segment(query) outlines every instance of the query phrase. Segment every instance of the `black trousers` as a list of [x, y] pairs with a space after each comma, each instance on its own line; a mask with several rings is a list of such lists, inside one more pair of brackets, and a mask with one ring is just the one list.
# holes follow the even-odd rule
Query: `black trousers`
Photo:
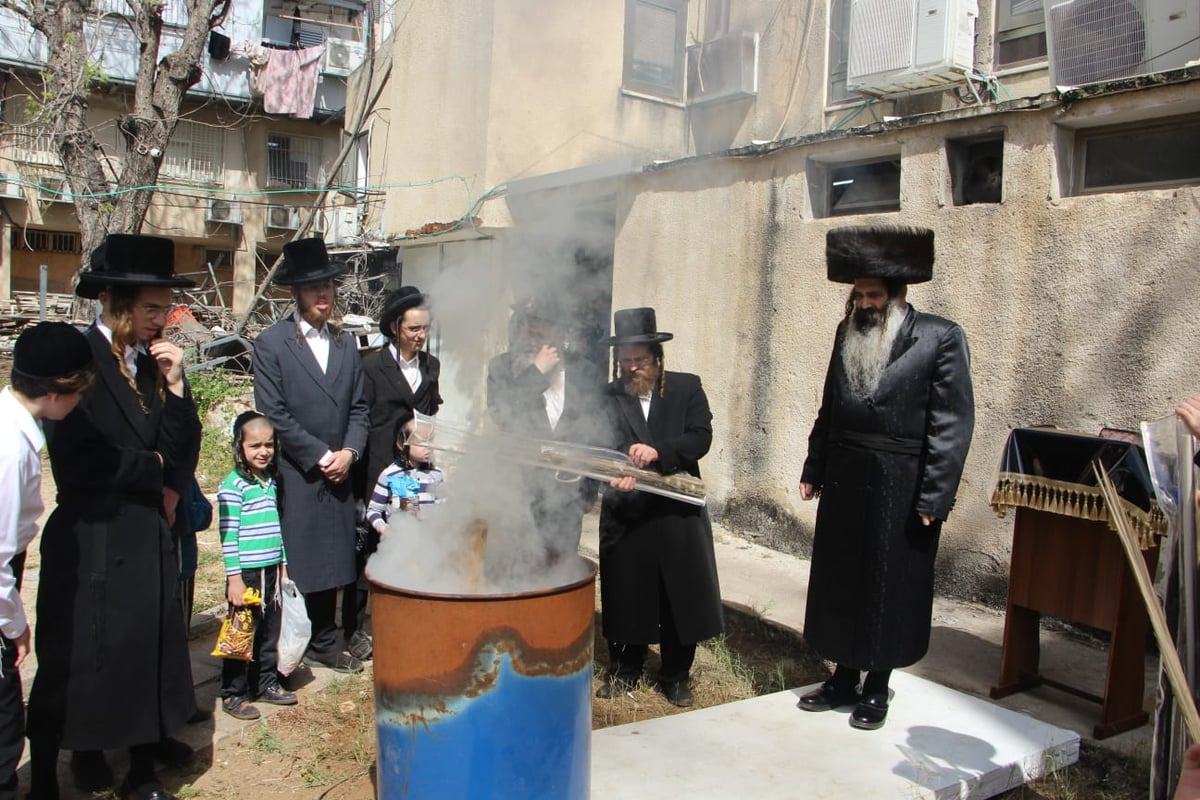
[[[20, 674], [15, 665], [16, 647], [12, 640], [0, 635], [0, 800], [16, 800], [18, 789], [17, 767], [24, 751], [25, 725], [25, 715]], [[12, 569], [18, 592], [21, 586], [25, 556], [24, 552], [15, 555], [7, 565]]]
[[356, 553], [356, 581], [341, 588], [341, 623], [345, 641], [348, 646], [350, 639], [364, 624], [368, 605], [369, 591], [364, 572], [368, 554], [361, 550]]
[[328, 589], [303, 595], [311, 625], [311, 637], [307, 651], [321, 659], [333, 659], [340, 650], [338, 646], [338, 631], [336, 621], [336, 615], [339, 587]]
[[280, 567], [276, 565], [271, 567], [248, 570], [241, 574], [246, 586], [258, 589], [263, 597], [263, 606], [252, 607], [255, 623], [253, 647], [253, 660], [249, 662], [233, 659], [223, 659], [220, 697], [256, 697], [278, 683], [276, 668], [278, 663], [278, 642], [281, 628], [282, 608], [278, 590]]
[[[665, 587], [660, 576], [659, 581], [659, 600], [660, 618], [659, 622], [661, 665], [657, 681], [662, 684], [672, 684], [687, 681], [695, 656], [697, 644], [685, 644], [680, 641], [674, 620], [674, 616]], [[610, 673], [620, 680], [635, 684], [641, 677], [645, 658], [648, 651], [648, 644], [632, 644], [609, 641]]]

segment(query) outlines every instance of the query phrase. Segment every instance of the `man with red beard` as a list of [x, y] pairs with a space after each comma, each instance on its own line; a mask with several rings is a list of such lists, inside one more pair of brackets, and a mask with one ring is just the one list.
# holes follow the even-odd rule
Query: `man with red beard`
[[[658, 688], [674, 706], [689, 707], [694, 701], [688, 682], [697, 643], [723, 632], [723, 617], [710, 521], [705, 508], [642, 492], [632, 492], [634, 478], [622, 478], [604, 493], [600, 521], [600, 563], [603, 631], [608, 643], [611, 667], [596, 696], [605, 700], [629, 689], [640, 680], [649, 643], [660, 643], [661, 665], [657, 680]], [[614, 346], [614, 381], [604, 390], [618, 450], [627, 453], [633, 465], [668, 475], [682, 471], [700, 477], [698, 462], [708, 451], [712, 441], [711, 412], [698, 375], [665, 371], [663, 345], [673, 334], [658, 331], [653, 308], [618, 310], [614, 316], [614, 335], [605, 342]]]
[[[335, 613], [339, 588], [355, 582], [355, 509], [349, 471], [365, 450], [368, 434], [368, 407], [364, 392], [364, 376], [354, 338], [330, 322], [336, 296], [333, 279], [344, 271], [345, 264], [330, 261], [323, 239], [310, 237], [284, 245], [285, 262], [273, 278], [276, 284], [291, 287], [297, 308], [295, 315], [276, 323], [259, 335], [254, 348], [254, 392], [257, 409], [271, 421], [279, 437], [278, 471], [281, 494], [281, 528], [288, 559], [288, 574], [304, 597], [313, 630], [305, 661], [341, 672], [361, 672], [362, 662], [339, 645]], [[257, 699], [278, 704], [295, 703], [294, 697]]]
[[[818, 689], [801, 698], [800, 707], [814, 712], [854, 704], [850, 725], [862, 729], [877, 729], [885, 723], [889, 703], [888, 683], [892, 669], [916, 663], [928, 649], [933, 593], [934, 565], [941, 526], [952, 508], [975, 423], [967, 338], [957, 323], [914, 309], [906, 303], [907, 285], [931, 280], [935, 238], [932, 230], [903, 227], [870, 228], [856, 227], [828, 231], [826, 254], [829, 280], [853, 284], [845, 318], [839, 325], [799, 489], [804, 501], [821, 494], [814, 538], [804, 635], [818, 653], [837, 664], [834, 675]], [[868, 672], [859, 691], [860, 672]]]

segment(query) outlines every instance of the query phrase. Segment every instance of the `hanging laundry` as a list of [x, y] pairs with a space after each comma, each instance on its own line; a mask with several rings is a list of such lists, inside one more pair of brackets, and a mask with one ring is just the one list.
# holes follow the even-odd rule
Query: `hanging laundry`
[[312, 118], [321, 59], [324, 52], [324, 45], [296, 50], [266, 50], [270, 57], [262, 73], [263, 104], [265, 112], [279, 114], [289, 114], [296, 118], [305, 119]]

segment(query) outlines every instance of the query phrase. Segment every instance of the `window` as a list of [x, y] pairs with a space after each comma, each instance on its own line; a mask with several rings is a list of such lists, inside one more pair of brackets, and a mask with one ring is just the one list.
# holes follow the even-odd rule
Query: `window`
[[[344, 191], [358, 192], [366, 189], [368, 135], [364, 133], [354, 138], [351, 148], [338, 174], [336, 185]], [[342, 147], [351, 139], [350, 133], [342, 131]]]
[[11, 126], [5, 125], [4, 142], [11, 147], [12, 159], [22, 163], [61, 168], [61, 163], [57, 151], [51, 129], [37, 120], [32, 121], [24, 106], [28, 98], [18, 95], [6, 99], [4, 103], [8, 110], [8, 115]]
[[947, 141], [946, 151], [950, 169], [953, 195], [953, 204], [957, 206], [984, 203], [998, 203], [1002, 201], [1003, 179], [1003, 137], [993, 137], [951, 140]]
[[997, 31], [994, 62], [997, 68], [1001, 68], [1045, 61], [1047, 56], [1047, 46], [1044, 15], [1044, 0], [996, 0]]
[[73, 232], [55, 231], [35, 229], [27, 229], [23, 230], [13, 227], [11, 238], [11, 245], [13, 249], [25, 251], [48, 252], [78, 254], [82, 252], [81, 238], [80, 234]]
[[687, 18], [687, 0], [628, 0], [626, 5], [624, 89], [676, 100], [683, 100], [685, 42]]
[[900, 178], [901, 166], [899, 156], [881, 159], [833, 164], [814, 163], [812, 170], [814, 179], [814, 210], [817, 216], [837, 216], [895, 211], [900, 210]]
[[1200, 183], [1200, 149], [1194, 145], [1200, 138], [1200, 117], [1167, 120], [1157, 123], [1081, 130], [1076, 133], [1075, 190], [1076, 194], [1123, 189], [1137, 189]]
[[827, 105], [838, 105], [854, 100], [859, 96], [848, 91], [846, 87], [848, 71], [850, 29], [850, 0], [831, 0], [830, 7], [829, 48], [828, 58], [829, 68], [827, 92]]
[[224, 156], [223, 152], [224, 128], [186, 120], [179, 120], [167, 146], [160, 170], [161, 175], [172, 179], [196, 183], [219, 184], [223, 181]]
[[321, 152], [321, 141], [315, 138], [277, 134], [268, 134], [267, 146], [268, 188], [294, 188], [298, 189], [315, 188], [323, 179], [320, 156]]

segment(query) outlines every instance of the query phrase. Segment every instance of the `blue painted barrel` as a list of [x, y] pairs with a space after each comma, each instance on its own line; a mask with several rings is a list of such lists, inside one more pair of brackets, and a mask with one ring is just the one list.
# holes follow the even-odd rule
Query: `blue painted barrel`
[[589, 792], [595, 565], [580, 557], [580, 580], [547, 590], [498, 595], [456, 595], [423, 593], [371, 580], [377, 741], [377, 784], [379, 800], [471, 800], [477, 798], [521, 798], [525, 800], [583, 800]]

